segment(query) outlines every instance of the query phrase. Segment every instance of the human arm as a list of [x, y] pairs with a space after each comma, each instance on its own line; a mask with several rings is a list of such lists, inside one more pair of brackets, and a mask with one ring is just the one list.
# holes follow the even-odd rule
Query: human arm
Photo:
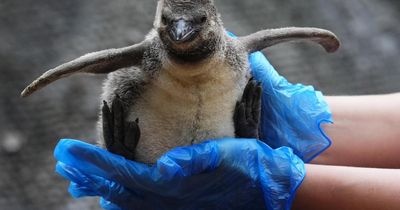
[[312, 162], [318, 164], [337, 165], [367, 167], [390, 168], [400, 168], [400, 159], [397, 157], [400, 152], [400, 93], [395, 94], [366, 96], [336, 96], [326, 97], [326, 100], [329, 105], [336, 123], [324, 125], [324, 130], [333, 142], [332, 146]]
[[351, 167], [311, 165], [306, 165], [307, 175], [297, 193], [292, 210], [299, 210], [303, 209], [312, 210], [338, 210], [336, 209], [351, 210], [392, 210], [399, 209], [400, 203], [400, 170], [392, 169], [376, 169]]
[[[262, 132], [261, 139], [274, 148], [282, 146], [288, 146], [294, 149], [295, 153], [307, 162], [316, 157], [312, 162], [319, 164], [387, 168], [400, 168], [400, 160], [397, 156], [400, 152], [400, 93], [375, 96], [357, 96], [323, 97], [321, 93], [315, 90], [310, 86], [289, 83], [286, 79], [280, 76], [261, 53], [255, 53], [250, 56], [251, 67], [256, 79], [263, 81], [263, 90], [261, 128]], [[329, 140], [333, 140], [332, 146]], [[327, 122], [335, 121], [333, 124]]]

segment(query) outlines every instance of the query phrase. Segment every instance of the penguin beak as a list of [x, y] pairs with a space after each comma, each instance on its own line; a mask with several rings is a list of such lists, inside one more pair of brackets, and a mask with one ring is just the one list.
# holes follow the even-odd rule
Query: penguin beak
[[169, 33], [170, 38], [174, 41], [179, 43], [181, 42], [185, 42], [190, 40], [195, 37], [196, 31], [192, 22], [184, 20], [185, 19], [178, 19], [180, 20], [173, 21], [170, 28]]

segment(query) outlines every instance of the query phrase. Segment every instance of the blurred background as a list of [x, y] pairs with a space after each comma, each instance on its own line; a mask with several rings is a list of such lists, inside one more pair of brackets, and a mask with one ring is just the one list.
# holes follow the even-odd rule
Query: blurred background
[[[156, 0], [71, 0], [65, 1], [43, 0], [0, 0], [0, 7], [0, 210], [35, 210], [98, 209], [97, 199], [72, 200], [67, 192], [68, 183], [54, 173], [55, 162], [52, 154], [54, 147], [60, 138], [74, 138], [92, 142], [96, 140], [95, 124], [99, 110], [99, 97], [104, 76], [74, 76], [56, 83], [26, 99], [21, 99], [18, 94], [28, 84], [46, 70], [86, 53], [103, 49], [126, 46], [140, 41], [151, 28], [156, 7]], [[227, 29], [239, 35], [245, 35], [260, 29], [288, 26], [311, 26], [329, 29], [336, 33], [341, 40], [342, 46], [338, 52], [332, 55], [326, 54], [321, 48], [308, 44], [286, 44], [273, 47], [264, 52], [279, 72], [294, 83], [298, 82], [313, 85], [327, 95], [381, 94], [400, 91], [400, 0], [251, 0], [215, 0]]]

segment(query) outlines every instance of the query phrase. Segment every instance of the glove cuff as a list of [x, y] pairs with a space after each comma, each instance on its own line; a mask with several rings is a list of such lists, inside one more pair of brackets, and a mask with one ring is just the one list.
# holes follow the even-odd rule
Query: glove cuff
[[264, 196], [265, 204], [268, 210], [290, 210], [296, 194], [297, 190], [304, 180], [306, 173], [304, 162], [297, 156], [293, 152], [293, 150], [287, 147], [282, 147], [274, 151], [274, 155], [267, 161], [261, 161], [260, 170], [260, 178]]

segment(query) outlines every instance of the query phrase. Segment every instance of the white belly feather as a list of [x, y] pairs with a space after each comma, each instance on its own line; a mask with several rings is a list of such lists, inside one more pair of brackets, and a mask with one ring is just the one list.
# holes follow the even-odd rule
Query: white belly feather
[[129, 121], [139, 118], [139, 124], [141, 131], [141, 137], [138, 144], [136, 160], [147, 163], [152, 163], [164, 153], [175, 147], [189, 145], [211, 139], [215, 139], [225, 137], [234, 137], [233, 113], [236, 102], [241, 96], [245, 83], [247, 72], [235, 71], [231, 69], [228, 65], [218, 61], [208, 62], [207, 66], [177, 66], [170, 64], [166, 64], [157, 79], [148, 86], [140, 99], [136, 101], [133, 107]]

